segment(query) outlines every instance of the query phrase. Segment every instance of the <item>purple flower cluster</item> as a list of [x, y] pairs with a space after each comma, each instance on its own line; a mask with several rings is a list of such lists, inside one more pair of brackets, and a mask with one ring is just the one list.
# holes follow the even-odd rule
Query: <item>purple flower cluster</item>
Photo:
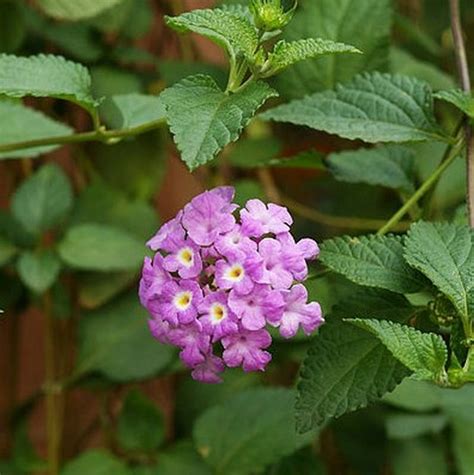
[[191, 368], [193, 379], [211, 383], [220, 382], [219, 374], [227, 367], [243, 367], [244, 371], [263, 371], [271, 359], [268, 349], [272, 340], [266, 325], [277, 327], [284, 338], [294, 337], [300, 326], [308, 335], [323, 323], [320, 305], [315, 302], [308, 303], [307, 291], [301, 283], [307, 276], [307, 260], [315, 258], [319, 252], [316, 242], [308, 238], [296, 242], [290, 233], [292, 218], [286, 208], [273, 204], [266, 205], [258, 199], [250, 200], [240, 212], [240, 218], [236, 219], [238, 205], [232, 203], [234, 192], [233, 187], [219, 187], [195, 197], [175, 218], [163, 225], [147, 245], [156, 253], [153, 259], [146, 257], [139, 291], [141, 303], [150, 313], [149, 325], [153, 336], [162, 343], [176, 345], [181, 349], [180, 356], [185, 365]]

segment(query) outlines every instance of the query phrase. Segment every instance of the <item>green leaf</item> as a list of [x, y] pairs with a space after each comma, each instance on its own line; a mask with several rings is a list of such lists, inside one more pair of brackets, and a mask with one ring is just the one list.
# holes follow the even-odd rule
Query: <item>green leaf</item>
[[93, 0], [74, 0], [73, 2], [66, 0], [37, 0], [40, 7], [44, 12], [53, 17], [58, 19], [75, 21], [93, 17], [123, 2], [123, 0], [101, 0], [100, 2]]
[[433, 95], [436, 98], [451, 103], [464, 113], [471, 118], [474, 118], [474, 97], [470, 94], [458, 89], [454, 89], [448, 90], [439, 91]]
[[127, 94], [112, 96], [110, 109], [116, 108], [116, 115], [109, 116], [109, 124], [111, 128], [124, 129], [131, 129], [147, 125], [151, 129], [165, 122], [165, 111], [164, 106], [160, 98], [157, 96], [133, 93]]
[[[73, 132], [71, 128], [63, 124], [53, 120], [41, 113], [18, 103], [0, 100], [0, 122], [2, 125], [2, 132], [0, 135], [0, 145], [12, 144], [13, 143], [41, 139], [47, 137], [56, 137], [65, 135], [69, 135]], [[53, 145], [51, 146], [42, 146], [4, 152], [0, 152], [0, 159], [36, 157], [40, 155], [57, 149], [61, 145]]]
[[186, 32], [193, 32], [204, 36], [227, 50], [232, 63], [235, 63], [236, 57], [243, 55], [247, 60], [252, 61], [257, 49], [259, 41], [255, 27], [246, 19], [229, 11], [218, 9], [202, 9], [193, 11], [174, 17], [165, 17], [167, 25], [181, 33]]
[[61, 264], [55, 253], [51, 251], [45, 251], [37, 253], [27, 251], [21, 254], [17, 263], [17, 269], [21, 280], [28, 288], [37, 294], [42, 294], [54, 284], [59, 275]]
[[0, 52], [11, 53], [16, 51], [22, 44], [26, 36], [26, 24], [24, 11], [21, 4], [19, 4], [14, 0], [2, 0], [0, 3]]
[[81, 374], [92, 371], [97, 371], [114, 381], [122, 382], [147, 378], [155, 375], [166, 368], [171, 361], [175, 352], [172, 347], [157, 342], [151, 335], [146, 323], [147, 313], [140, 305], [135, 292], [131, 294], [121, 298], [108, 305], [88, 314], [80, 320], [79, 329], [79, 356], [76, 374]]
[[450, 474], [445, 456], [445, 448], [439, 439], [420, 437], [401, 442], [393, 443], [391, 453], [392, 457], [393, 475], [406, 475], [410, 474], [425, 475], [446, 475]]
[[229, 143], [238, 139], [243, 129], [266, 100], [276, 95], [275, 91], [263, 82], [252, 83], [237, 93], [224, 94], [211, 77], [200, 75], [187, 78], [164, 91], [160, 96], [166, 108], [170, 128], [175, 137], [175, 141], [182, 154], [182, 158], [191, 170], [213, 159], [217, 153]]
[[467, 406], [463, 408], [449, 409], [452, 430], [453, 432], [453, 449], [457, 465], [459, 471], [459, 475], [471, 475], [474, 471], [474, 439], [472, 436], [472, 429], [474, 425], [474, 418], [472, 410], [472, 398]]
[[441, 402], [440, 394], [442, 390], [437, 386], [430, 382], [411, 379], [406, 379], [392, 392], [384, 397], [384, 401], [396, 407], [411, 411], [420, 412], [424, 412], [433, 411], [440, 408]]
[[277, 78], [276, 87], [283, 96], [290, 98], [298, 98], [333, 87], [338, 83], [349, 81], [356, 75], [364, 71], [387, 71], [392, 10], [390, 0], [302, 0], [293, 20], [285, 29], [283, 35], [284, 39], [289, 41], [318, 36], [323, 39], [354, 45], [365, 54], [335, 55], [324, 58], [306, 61], [290, 68]]
[[320, 260], [332, 270], [341, 274], [357, 284], [384, 289], [399, 293], [415, 293], [423, 288], [424, 282], [420, 275], [405, 262], [403, 255], [403, 240], [396, 236], [385, 236], [367, 235], [369, 236], [351, 237], [346, 236], [324, 241], [321, 247]]
[[34, 174], [22, 183], [13, 196], [12, 203], [12, 212], [14, 216], [23, 227], [28, 231], [37, 235], [42, 233], [60, 224], [71, 209], [73, 204], [73, 194], [71, 185], [68, 178], [58, 166], [53, 164], [49, 164], [42, 167]]
[[334, 176], [336, 180], [351, 183], [366, 183], [372, 185], [377, 185], [395, 189], [408, 193], [414, 192], [415, 174], [415, 162], [414, 153], [411, 149], [400, 146], [392, 145], [382, 146], [371, 149], [361, 149], [354, 151], [346, 151], [332, 154], [327, 158], [326, 163], [330, 171]]
[[129, 475], [129, 472], [125, 464], [119, 459], [105, 451], [96, 449], [84, 452], [73, 460], [68, 462], [60, 472], [61, 475], [103, 475], [107, 474], [120, 475]]
[[392, 439], [407, 439], [423, 435], [440, 433], [446, 426], [448, 422], [446, 415], [442, 414], [410, 414], [398, 413], [396, 414], [389, 414], [386, 421], [387, 436]]
[[16, 246], [8, 240], [4, 238], [0, 234], [0, 267], [6, 264], [17, 254], [18, 250]]
[[264, 467], [308, 444], [315, 435], [311, 433], [306, 436], [297, 435], [294, 430], [293, 415], [294, 392], [288, 389], [279, 389], [262, 388], [247, 391], [229, 399], [224, 403], [208, 410], [196, 421], [194, 432], [194, 437], [198, 450], [206, 460], [213, 468], [216, 475], [245, 475], [261, 471]]
[[354, 47], [349, 45], [319, 38], [311, 38], [288, 42], [284, 40], [279, 41], [269, 55], [266, 65], [263, 72], [264, 76], [271, 76], [299, 62], [310, 59], [319, 58], [324, 56], [345, 53], [361, 53], [361, 51]]
[[298, 431], [305, 432], [314, 427], [321, 427], [330, 419], [361, 408], [379, 399], [386, 393], [392, 391], [401, 380], [409, 374], [408, 370], [394, 358], [388, 350], [373, 336], [357, 328], [339, 321], [329, 320], [313, 340], [300, 372], [296, 405], [296, 418]]
[[466, 225], [459, 225], [444, 223], [432, 223], [420, 222], [413, 225], [409, 231], [406, 241], [405, 257], [409, 264], [427, 276], [439, 290], [449, 298], [461, 316], [465, 318], [472, 318], [474, 314], [474, 232]]
[[433, 380], [437, 382], [442, 382], [446, 376], [445, 367], [447, 362], [448, 354], [447, 348], [441, 336], [433, 333], [423, 333], [412, 327], [388, 321], [369, 319], [349, 319], [348, 322], [357, 326], [375, 335], [399, 361], [414, 372], [416, 377], [422, 379]]
[[426, 83], [406, 76], [372, 73], [359, 75], [349, 83], [337, 86], [335, 90], [314, 94], [267, 111], [261, 117], [266, 120], [291, 123], [305, 126], [349, 139], [359, 139], [369, 143], [386, 142], [414, 142], [435, 140], [440, 141], [451, 141], [436, 123], [433, 111], [432, 91]]
[[126, 396], [117, 424], [117, 439], [122, 448], [128, 451], [137, 451], [150, 452], [158, 448], [164, 442], [165, 431], [163, 417], [153, 402], [146, 397], [138, 390], [131, 390]]
[[98, 271], [105, 272], [137, 270], [145, 254], [144, 244], [133, 236], [116, 227], [97, 224], [82, 224], [70, 228], [63, 239], [59, 244], [58, 249], [59, 255], [65, 263], [77, 269]]
[[67, 60], [60, 56], [40, 54], [36, 56], [22, 57], [11, 55], [0, 55], [0, 93], [9, 97], [19, 98], [28, 96], [41, 97], [52, 97], [71, 101], [83, 107], [92, 113], [98, 103], [91, 95], [91, 78], [88, 71], [84, 66]]

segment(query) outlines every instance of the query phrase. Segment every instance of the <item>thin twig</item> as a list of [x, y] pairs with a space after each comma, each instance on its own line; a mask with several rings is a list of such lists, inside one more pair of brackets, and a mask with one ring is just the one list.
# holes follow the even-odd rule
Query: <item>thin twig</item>
[[[454, 43], [458, 72], [463, 90], [467, 93], [471, 95], [471, 82], [464, 39], [463, 35], [461, 18], [459, 0], [450, 0], [451, 23], [451, 27]], [[469, 122], [469, 118], [466, 116], [465, 123], [466, 162], [467, 168], [467, 200], [469, 221], [471, 228], [474, 228], [474, 136], [472, 127]]]

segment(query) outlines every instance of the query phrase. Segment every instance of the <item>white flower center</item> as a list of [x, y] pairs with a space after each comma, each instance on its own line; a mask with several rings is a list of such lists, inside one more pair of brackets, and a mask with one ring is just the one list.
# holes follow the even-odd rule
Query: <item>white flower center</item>
[[188, 268], [192, 267], [192, 266], [194, 262], [194, 254], [192, 249], [188, 247], [185, 247], [179, 251], [177, 257], [179, 262], [183, 265]]
[[218, 324], [224, 319], [227, 317], [227, 313], [226, 309], [223, 305], [218, 303], [213, 303], [210, 309], [210, 317], [211, 321], [214, 325]]
[[245, 274], [243, 267], [241, 264], [234, 264], [227, 269], [225, 273], [225, 278], [230, 281], [235, 282], [240, 282], [244, 278]]
[[187, 310], [191, 304], [192, 302], [192, 293], [189, 291], [183, 291], [176, 294], [173, 301], [174, 305], [178, 310], [183, 311]]

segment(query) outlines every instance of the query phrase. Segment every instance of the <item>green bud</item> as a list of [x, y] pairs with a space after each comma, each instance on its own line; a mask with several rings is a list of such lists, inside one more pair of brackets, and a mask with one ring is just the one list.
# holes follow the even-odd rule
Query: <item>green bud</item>
[[297, 7], [297, 0], [252, 0], [250, 4], [250, 9], [254, 17], [255, 24], [258, 29], [268, 32], [280, 30], [288, 24], [291, 20]]

